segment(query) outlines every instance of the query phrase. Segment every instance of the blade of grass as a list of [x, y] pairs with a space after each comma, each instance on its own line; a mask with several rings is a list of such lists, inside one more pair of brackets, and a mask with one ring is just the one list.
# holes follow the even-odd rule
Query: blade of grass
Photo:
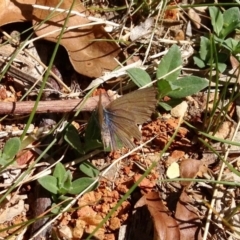
[[[31, 113], [28, 120], [25, 128], [21, 136], [21, 140], [23, 140], [30, 125], [34, 117], [38, 104], [40, 100], [45, 86], [51, 71], [56, 54], [60, 44], [61, 39], [64, 33], [66, 25], [69, 19], [70, 13], [72, 11], [69, 11], [65, 20], [62, 28], [57, 42], [53, 51], [52, 57], [51, 57], [48, 68], [45, 75], [38, 95]], [[63, 0], [61, 0], [58, 5], [57, 8], [61, 4]], [[74, 0], [71, 6], [71, 8], [72, 8], [75, 1], [76, 0]], [[50, 15], [51, 16], [53, 13], [50, 14]]]

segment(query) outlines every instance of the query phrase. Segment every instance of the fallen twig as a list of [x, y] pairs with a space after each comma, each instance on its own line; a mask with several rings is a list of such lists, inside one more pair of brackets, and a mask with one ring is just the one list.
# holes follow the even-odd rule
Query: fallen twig
[[[73, 112], [77, 111], [83, 99], [74, 99], [70, 100], [58, 100], [44, 101], [40, 101], [37, 108], [36, 113], [58, 113]], [[6, 114], [29, 114], [32, 110], [35, 103], [34, 101], [26, 101], [22, 102], [1, 102], [0, 107], [0, 113], [1, 115]], [[99, 100], [99, 96], [95, 96], [95, 97], [88, 98], [81, 108], [81, 111], [92, 111], [96, 109]], [[102, 95], [102, 103], [104, 106], [108, 104], [109, 103], [109, 99], [106, 95]]]

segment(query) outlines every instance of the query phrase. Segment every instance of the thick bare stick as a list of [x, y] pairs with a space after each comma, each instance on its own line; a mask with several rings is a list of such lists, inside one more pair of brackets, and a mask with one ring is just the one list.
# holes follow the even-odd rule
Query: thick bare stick
[[[41, 101], [39, 102], [36, 113], [55, 113], [77, 111], [83, 99], [76, 99], [72, 100], [61, 100]], [[26, 101], [22, 102], [0, 102], [0, 115], [7, 114], [27, 114], [31, 112], [35, 103], [34, 101]], [[97, 106], [99, 100], [99, 96], [95, 96], [95, 97], [88, 98], [84, 104], [81, 109], [81, 111], [93, 111]], [[109, 103], [109, 99], [106, 95], [102, 95], [102, 103], [104, 106], [108, 104]]]

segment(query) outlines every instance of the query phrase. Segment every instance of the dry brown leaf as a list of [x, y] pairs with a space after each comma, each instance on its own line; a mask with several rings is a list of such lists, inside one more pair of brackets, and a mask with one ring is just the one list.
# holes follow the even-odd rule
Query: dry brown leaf
[[[106, 71], [110, 71], [117, 67], [117, 62], [113, 59], [120, 53], [120, 48], [115, 42], [111, 41], [110, 35], [104, 30], [102, 25], [95, 25], [65, 32], [61, 41], [61, 45], [63, 45], [68, 52], [70, 60], [75, 70], [81, 74], [91, 77], [99, 77]], [[44, 20], [49, 15], [50, 11], [37, 9], [32, 7], [32, 4], [37, 4], [45, 6], [55, 7], [60, 2], [57, 0], [18, 0], [14, 1], [6, 0], [0, 0], [0, 7], [1, 11], [0, 20], [0, 26], [14, 22], [33, 21], [34, 24], [39, 23]], [[67, 14], [61, 13], [56, 13], [52, 19], [41, 26], [36, 33], [39, 36], [61, 28], [63, 24]], [[73, 15], [70, 18], [68, 22], [68, 27], [78, 25], [90, 23], [90, 21], [85, 18]], [[60, 31], [43, 38], [50, 41], [57, 42]], [[74, 10], [89, 15], [84, 7], [79, 2], [74, 8]], [[60, 8], [68, 10], [72, 4], [72, 0], [64, 0]]]
[[[82, 27], [77, 29], [66, 31], [61, 40], [61, 44], [68, 52], [71, 63], [76, 71], [84, 75], [91, 77], [99, 77], [106, 71], [110, 71], [117, 67], [117, 63], [113, 58], [117, 56], [120, 50], [116, 43], [112, 41], [104, 41], [105, 39], [110, 40], [110, 36], [105, 32], [102, 25], [96, 25], [94, 26]], [[60, 31], [50, 34], [52, 31], [61, 29], [63, 25], [67, 15], [66, 13], [61, 13], [57, 12], [51, 19], [43, 24], [39, 28], [35, 27], [36, 34], [40, 36], [44, 34], [49, 33], [45, 39], [53, 42], [57, 42]], [[47, 18], [51, 12], [46, 10], [34, 9], [33, 12], [33, 23], [34, 25], [39, 23]], [[90, 20], [79, 16], [73, 15], [68, 19], [67, 27], [71, 27], [83, 24], [88, 24]], [[36, 0], [36, 4], [52, 7], [56, 7], [59, 2], [58, 0]], [[74, 10], [87, 15], [89, 14], [81, 3], [80, 3], [74, 6]], [[60, 7], [60, 8], [68, 10], [72, 4], [72, 0], [64, 0]]]
[[8, 207], [1, 212], [0, 217], [0, 223], [3, 224], [1, 223], [13, 221], [13, 219], [17, 216], [22, 214], [26, 211], [25, 207], [24, 202], [21, 198], [18, 203], [10, 207]]
[[218, 138], [227, 139], [231, 139], [235, 131], [235, 124], [231, 121], [225, 121], [220, 123], [221, 124], [217, 131], [214, 135], [214, 137]]
[[207, 16], [206, 15], [206, 11], [207, 7], [195, 7], [197, 8], [192, 8], [188, 10], [188, 14], [190, 19], [193, 23], [197, 29], [200, 29], [203, 24], [206, 24], [206, 20]]
[[[187, 159], [185, 160], [183, 160], [180, 165], [180, 177], [183, 178], [190, 178], [194, 179], [197, 175], [202, 176], [203, 172], [207, 171], [207, 166], [206, 168], [204, 164], [201, 160]], [[186, 186], [188, 186], [192, 183], [190, 182], [186, 182], [182, 181], [181, 184], [181, 185]]]
[[240, 64], [238, 60], [233, 56], [231, 54], [230, 58], [230, 62], [232, 66], [234, 73], [234, 74], [238, 79], [238, 83], [240, 83], [240, 73], [239, 75], [240, 69]]
[[145, 205], [146, 205], [152, 217], [154, 224], [154, 240], [176, 240], [180, 239], [180, 232], [176, 221], [170, 216], [170, 212], [165, 206], [160, 198], [158, 193], [154, 192], [149, 192], [149, 193], [145, 195], [139, 200], [135, 206], [135, 207], [139, 207]]
[[189, 197], [184, 189], [177, 204], [176, 212], [175, 217], [179, 223], [178, 228], [179, 226], [180, 232], [181, 240], [198, 240], [202, 239], [200, 226], [201, 228], [201, 223], [197, 214], [196, 211], [192, 205], [190, 205], [191, 201], [191, 198]]
[[33, 10], [32, 4], [35, 4], [36, 0], [18, 0], [14, 1], [10, 0], [1, 0], [0, 3], [1, 14], [0, 15], [0, 26], [10, 23], [16, 22], [31, 21], [32, 17], [32, 8]]
[[198, 29], [202, 28], [201, 27], [201, 19], [198, 13], [192, 8], [191, 7], [188, 11], [188, 14], [193, 23], [196, 27]]

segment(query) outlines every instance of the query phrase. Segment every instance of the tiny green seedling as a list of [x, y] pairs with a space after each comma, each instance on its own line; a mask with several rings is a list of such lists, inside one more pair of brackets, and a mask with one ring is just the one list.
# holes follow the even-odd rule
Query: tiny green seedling
[[0, 151], [0, 165], [4, 166], [3, 167], [11, 163], [14, 159], [15, 155], [19, 152], [21, 144], [21, 142], [19, 138], [17, 137], [16, 137], [9, 139], [5, 144], [5, 145], [2, 151]]
[[70, 124], [66, 127], [65, 131], [64, 138], [67, 143], [80, 154], [84, 154], [83, 147], [82, 149], [82, 144], [79, 137], [79, 134], [76, 128], [71, 124]]
[[[54, 202], [56, 203], [65, 199], [67, 194], [71, 194], [73, 195], [78, 194], [82, 192], [91, 185], [92, 185], [95, 180], [92, 176], [97, 176], [98, 172], [92, 168], [94, 168], [91, 164], [91, 171], [89, 166], [85, 168], [85, 172], [87, 172], [86, 168], [88, 169], [88, 175], [91, 177], [82, 177], [78, 179], [74, 180], [72, 180], [72, 175], [70, 171], [65, 169], [64, 165], [61, 163], [57, 163], [54, 170], [52, 175], [45, 176], [39, 179], [38, 181], [41, 185], [43, 187], [51, 193], [52, 193], [52, 197]], [[94, 184], [89, 190], [90, 191], [96, 188], [98, 184]]]

